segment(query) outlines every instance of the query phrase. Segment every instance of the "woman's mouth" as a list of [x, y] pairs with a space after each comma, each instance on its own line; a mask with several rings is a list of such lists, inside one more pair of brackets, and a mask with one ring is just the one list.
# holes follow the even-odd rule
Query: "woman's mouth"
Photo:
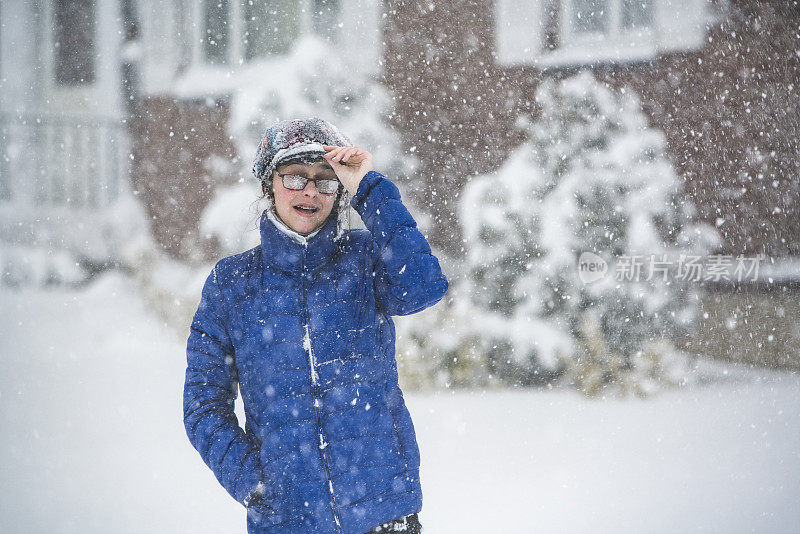
[[320, 209], [316, 207], [309, 205], [296, 205], [292, 207], [302, 216], [305, 217], [310, 217], [314, 215]]

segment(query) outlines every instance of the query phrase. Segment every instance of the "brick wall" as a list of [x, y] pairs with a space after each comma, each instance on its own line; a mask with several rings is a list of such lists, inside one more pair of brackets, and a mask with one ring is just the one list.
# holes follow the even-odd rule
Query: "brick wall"
[[228, 105], [223, 101], [206, 100], [196, 101], [183, 101], [165, 97], [150, 97], [141, 102], [133, 128], [134, 138], [132, 182], [134, 190], [141, 197], [149, 215], [154, 238], [163, 249], [173, 257], [183, 259], [196, 254], [206, 257], [214, 254], [214, 244], [198, 236], [198, 224], [201, 212], [212, 197], [214, 189], [218, 184], [233, 181], [233, 176], [220, 176], [210, 164], [215, 155], [230, 163], [234, 155], [234, 148], [228, 140], [225, 126], [228, 118]]

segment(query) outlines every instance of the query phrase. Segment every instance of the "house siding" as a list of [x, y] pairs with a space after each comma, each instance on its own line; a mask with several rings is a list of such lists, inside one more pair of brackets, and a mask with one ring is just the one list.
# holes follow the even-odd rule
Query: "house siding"
[[495, 171], [521, 139], [513, 124], [519, 113], [536, 114], [533, 96], [543, 77], [566, 77], [580, 68], [590, 68], [611, 87], [631, 87], [639, 96], [652, 126], [665, 131], [671, 159], [684, 179], [686, 196], [697, 205], [699, 218], [719, 227], [724, 239], [720, 253], [764, 253], [770, 256], [800, 255], [800, 164], [796, 117], [800, 116], [800, 56], [789, 52], [797, 49], [798, 8], [768, 2], [732, 1], [730, 14], [710, 29], [700, 49], [659, 54], [646, 61], [540, 68], [533, 65], [501, 66], [494, 48], [494, 2], [475, 0], [430, 4], [426, 2], [389, 2], [384, 81], [397, 95], [394, 123], [422, 161], [417, 202], [440, 222], [430, 235], [435, 244], [457, 257], [462, 253], [458, 225], [444, 223], [455, 220], [455, 203], [430, 202], [429, 198], [448, 198], [473, 175]]
[[228, 162], [235, 158], [235, 151], [223, 126], [228, 122], [229, 106], [225, 99], [180, 100], [165, 96], [150, 96], [142, 100], [132, 127], [134, 135], [132, 187], [145, 206], [151, 225], [151, 231], [157, 243], [172, 257], [185, 259], [191, 256], [210, 256], [214, 251], [214, 245], [198, 233], [199, 222], [202, 211], [211, 199], [215, 189], [219, 184], [232, 183], [236, 180], [234, 174], [219, 176], [209, 164], [212, 157], [219, 157]]

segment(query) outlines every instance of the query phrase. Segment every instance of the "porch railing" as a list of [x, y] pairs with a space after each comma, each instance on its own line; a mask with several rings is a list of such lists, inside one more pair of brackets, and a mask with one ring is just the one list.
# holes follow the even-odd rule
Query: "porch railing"
[[126, 126], [122, 120], [75, 117], [50, 114], [18, 114], [0, 113], [0, 210], [4, 205], [20, 205], [48, 207], [59, 206], [81, 210], [91, 210], [109, 205], [117, 199], [122, 181], [127, 179], [129, 166], [129, 144]]

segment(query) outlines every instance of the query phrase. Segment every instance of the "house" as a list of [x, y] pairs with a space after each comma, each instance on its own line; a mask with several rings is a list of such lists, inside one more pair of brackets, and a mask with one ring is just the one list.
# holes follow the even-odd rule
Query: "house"
[[[303, 35], [317, 35], [330, 45], [333, 54], [372, 72], [393, 92], [395, 109], [391, 119], [420, 162], [414, 198], [435, 222], [428, 236], [436, 247], [457, 259], [461, 251], [459, 229], [453, 199], [470, 176], [496, 170], [522, 137], [514, 122], [520, 115], [537, 113], [533, 95], [543, 77], [563, 77], [585, 68], [613, 87], [636, 91], [653, 126], [665, 131], [671, 157], [701, 218], [715, 225], [723, 236], [722, 254], [762, 254], [778, 262], [800, 256], [800, 142], [798, 137], [800, 56], [797, 52], [798, 5], [755, 0], [385, 0], [234, 1], [230, 0], [39, 0], [3, 3], [0, 9], [0, 256], [5, 280], [19, 281], [38, 269], [31, 279], [68, 278], [77, 259], [84, 271], [101, 268], [116, 256], [131, 217], [123, 201], [134, 194], [144, 204], [153, 237], [172, 256], [186, 259], [202, 241], [196, 232], [200, 214], [218, 182], [237, 180], [236, 173], [213, 164], [250, 156], [236, 153], [225, 124], [230, 118], [231, 77], [264, 58], [284, 56]], [[751, 293], [760, 304], [737, 302], [729, 313], [733, 292], [716, 291], [705, 330], [720, 332], [720, 340], [751, 339], [773, 364], [786, 365], [782, 353], [797, 354], [796, 323], [788, 323], [780, 334], [725, 325], [768, 324], [770, 317], [746, 318], [747, 310], [772, 305], [775, 290], [790, 303], [778, 316], [796, 316], [790, 308], [798, 276], [787, 276], [777, 285], [761, 285]], [[709, 341], [721, 356], [753, 360], [743, 346]]]
[[[218, 183], [237, 179], [229, 168], [215, 169], [213, 163], [237, 158], [226, 128], [232, 87], [224, 82], [257, 61], [285, 55], [303, 35], [319, 36], [338, 57], [346, 58], [347, 67], [378, 73], [381, 61], [381, 4], [364, 0], [241, 1], [223, 0], [40, 0], [4, 2], [0, 10], [0, 258], [6, 283], [77, 281], [116, 262], [122, 245], [131, 235], [130, 221], [141, 219], [158, 244], [174, 257], [185, 258], [197, 247], [197, 224], [201, 212]], [[146, 209], [146, 215], [137, 214], [135, 198]]]
[[[799, 369], [800, 339], [796, 305], [800, 276], [795, 259], [800, 253], [800, 143], [798, 135], [800, 63], [797, 35], [799, 15], [797, 2], [780, 3], [752, 0], [455, 0], [447, 2], [390, 2], [386, 27], [385, 80], [397, 97], [395, 123], [421, 160], [420, 174], [430, 180], [420, 188], [418, 206], [428, 206], [435, 220], [450, 221], [456, 217], [454, 202], [430, 202], [425, 199], [452, 199], [471, 175], [493, 172], [522, 140], [514, 122], [519, 115], [536, 115], [535, 90], [542, 79], [565, 77], [587, 68], [610, 87], [636, 91], [652, 126], [665, 132], [670, 158], [683, 179], [685, 193], [697, 208], [697, 217], [715, 226], [723, 237], [719, 253], [752, 257], [763, 253], [767, 266], [753, 283], [715, 285], [703, 303], [706, 314], [690, 349], [728, 359]], [[438, 224], [431, 236], [433, 242], [456, 258], [462, 251], [458, 224]]]
[[[447, 2], [390, 2], [386, 25], [385, 80], [396, 96], [395, 123], [422, 161], [421, 175], [432, 177], [421, 189], [421, 196], [445, 198], [449, 191], [457, 191], [469, 176], [494, 171], [521, 140], [514, 123], [519, 115], [537, 113], [533, 96], [541, 78], [566, 76], [587, 68], [610, 86], [635, 90], [653, 126], [665, 131], [673, 162], [684, 178], [687, 192], [698, 207], [700, 217], [718, 227], [725, 238], [725, 252], [762, 253], [775, 257], [800, 255], [800, 163], [798, 141], [800, 58], [796, 53], [797, 4], [747, 0], [718, 1], [706, 0], [456, 0]], [[461, 240], [457, 225], [442, 225], [431, 237], [438, 246], [457, 257]], [[434, 217], [445, 222], [456, 216], [453, 203], [436, 202], [431, 207]]]
[[43, 0], [4, 2], [0, 8], [0, 264], [3, 268], [2, 282], [9, 284], [74, 281], [116, 257], [119, 234], [130, 235], [130, 221], [119, 224], [132, 209], [127, 185], [130, 139], [126, 124], [131, 85], [127, 83], [128, 65], [125, 60], [125, 44], [135, 30], [125, 13], [130, 1], [120, 3], [114, 0]]

